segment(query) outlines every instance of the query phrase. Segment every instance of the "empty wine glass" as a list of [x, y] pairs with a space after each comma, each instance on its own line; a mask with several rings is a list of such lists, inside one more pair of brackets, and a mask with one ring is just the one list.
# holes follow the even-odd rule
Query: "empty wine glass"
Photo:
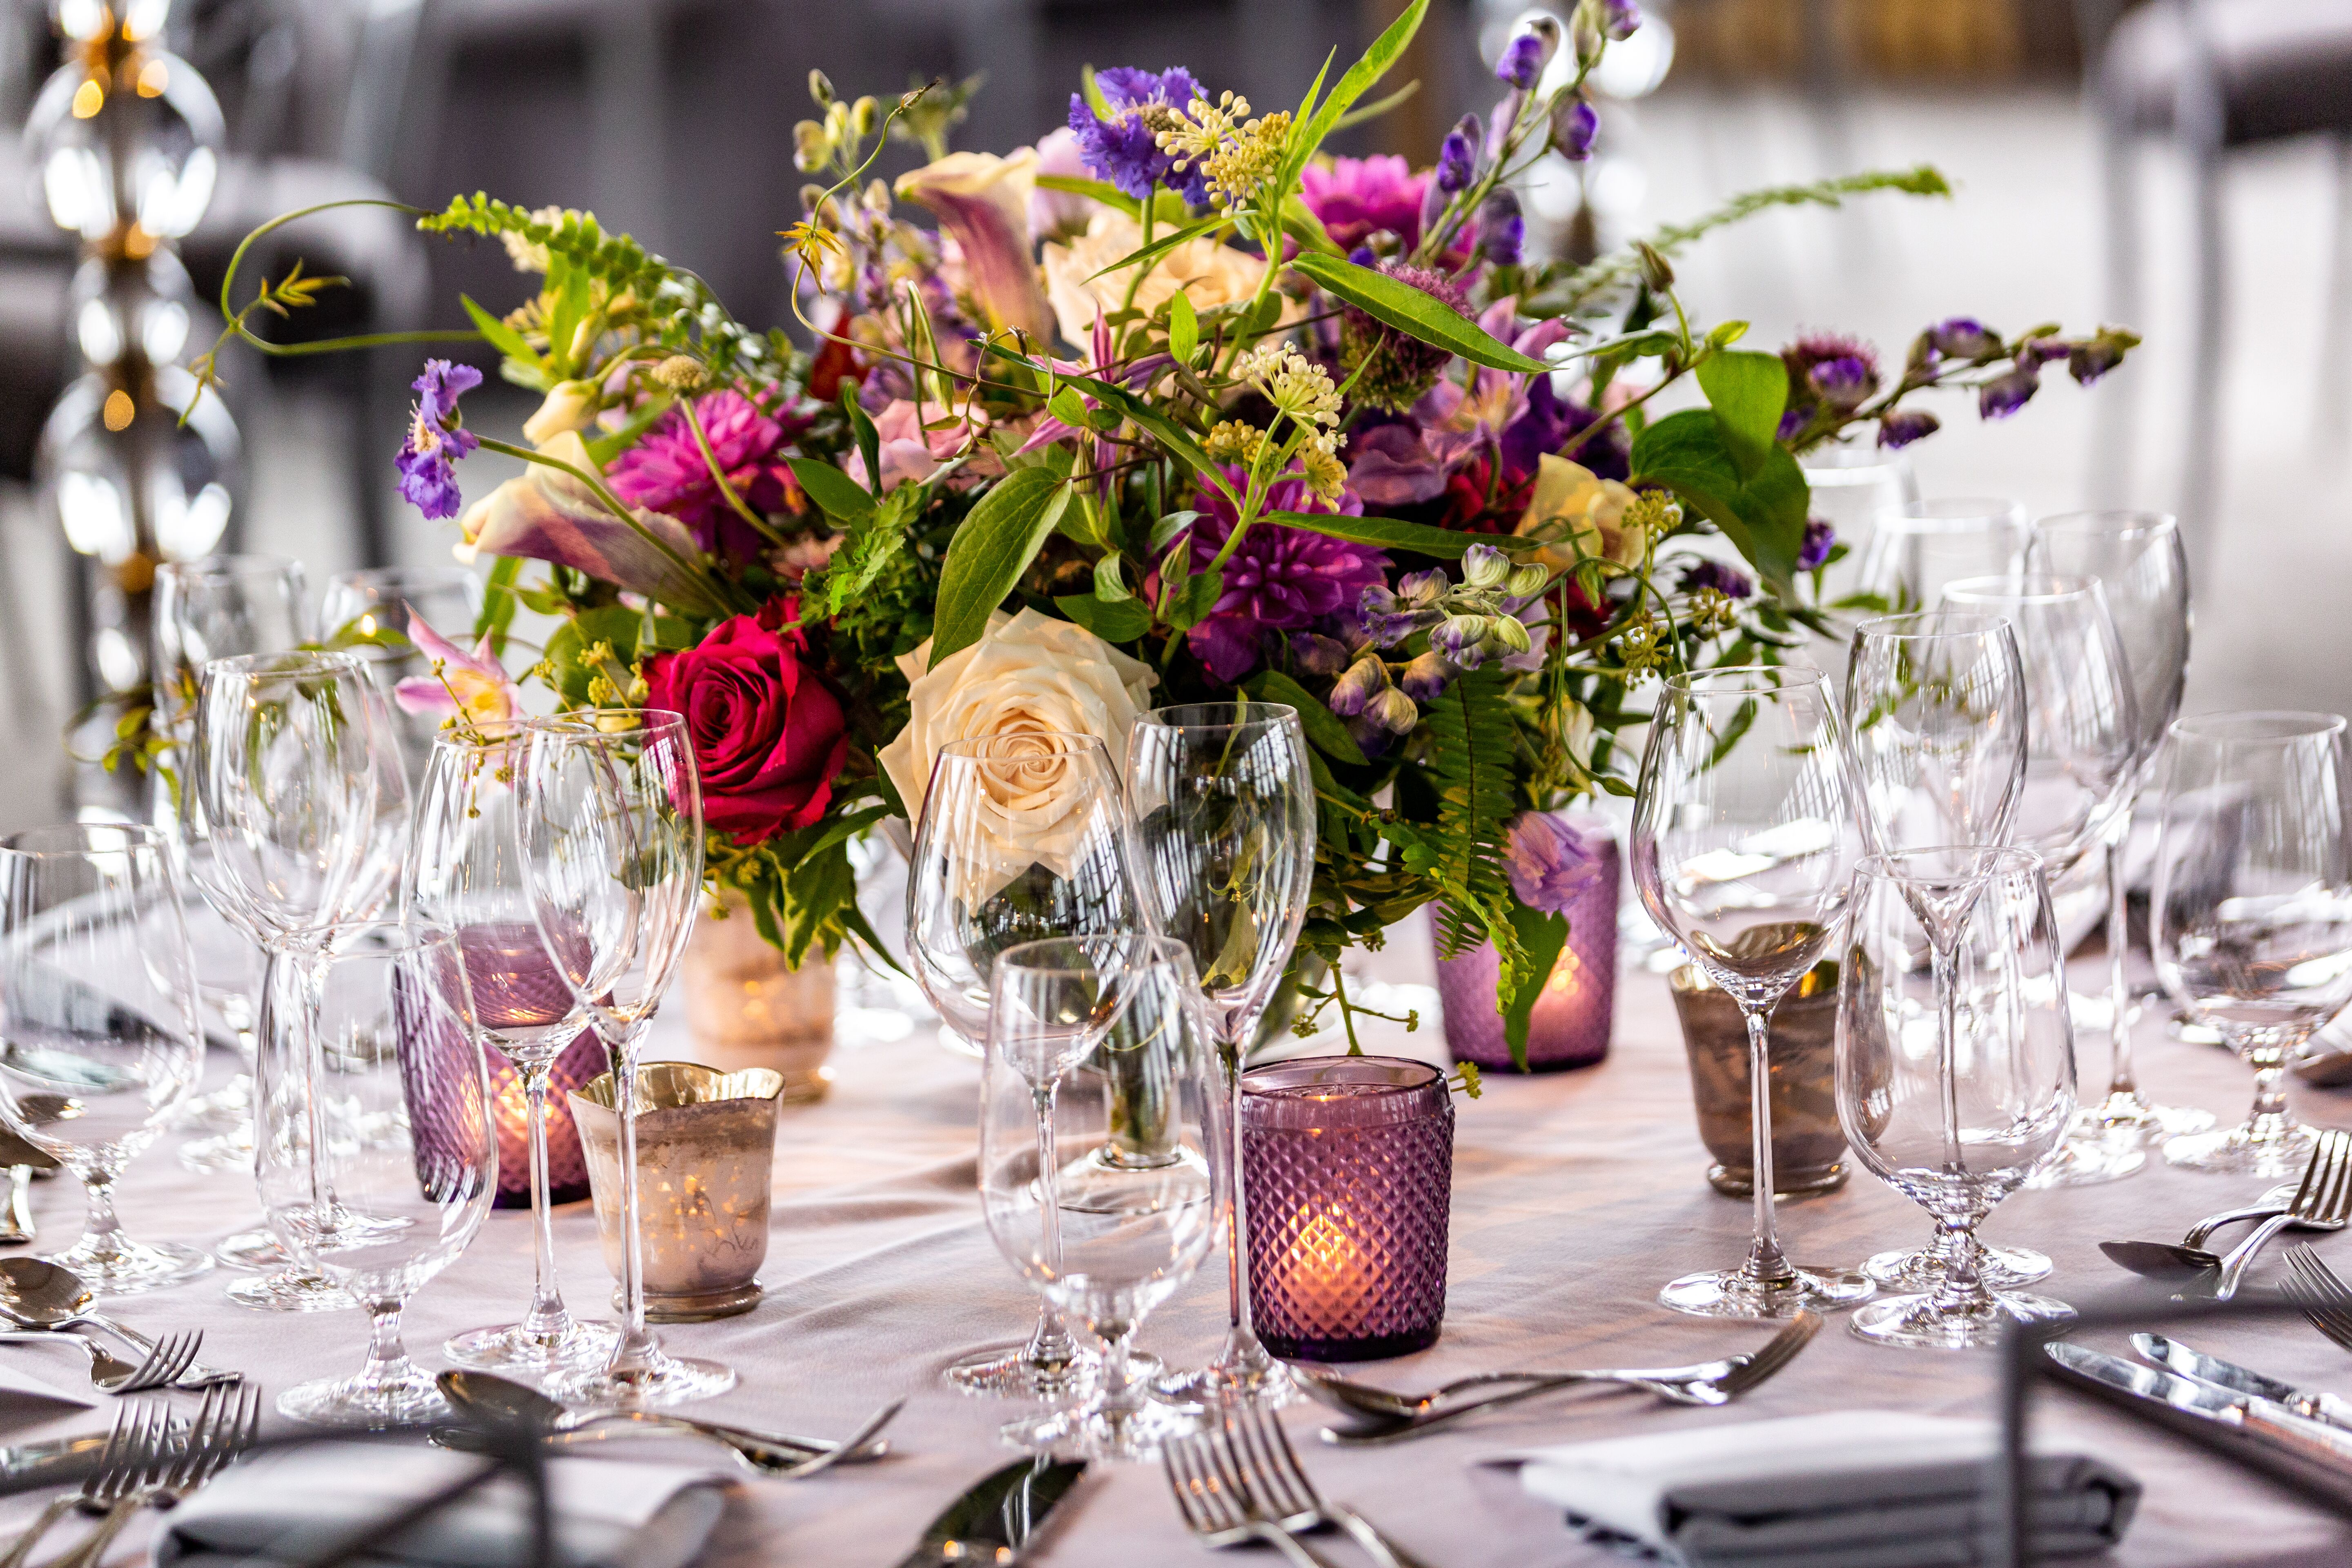
[[720, 1363], [670, 1356], [646, 1326], [636, 1149], [639, 1047], [677, 972], [702, 895], [703, 816], [694, 753], [683, 716], [660, 710], [577, 710], [531, 730], [517, 781], [515, 818], [533, 914], [542, 942], [606, 1048], [614, 1075], [620, 1183], [623, 1320], [610, 1360], [574, 1367], [550, 1383], [561, 1396], [602, 1406], [643, 1407], [716, 1395], [734, 1385], [737, 1373]]
[[[983, 1049], [991, 1008], [990, 977], [998, 954], [1025, 942], [1051, 938], [1135, 935], [1147, 930], [1138, 893], [1126, 795], [1107, 742], [1094, 736], [1043, 731], [950, 743], [938, 752], [921, 801], [907, 901], [906, 947], [913, 974], [950, 1034], [969, 1049]], [[946, 1377], [967, 1392], [1047, 1397], [1073, 1391], [1090, 1374], [1090, 1364], [1046, 1299], [1030, 1339], [1020, 1348], [982, 1352], [950, 1365]]]
[[[471, 646], [470, 631], [481, 614], [486, 592], [480, 576], [468, 567], [452, 565], [369, 568], [338, 574], [326, 581], [320, 617], [328, 637], [347, 643], [363, 659], [388, 697], [402, 679], [432, 675], [431, 663], [410, 641], [412, 619], [419, 617], [454, 641]], [[396, 721], [415, 782], [419, 782], [442, 717], [439, 713], [411, 713], [395, 706]]]
[[986, 1225], [1000, 1251], [1040, 1294], [1102, 1342], [1102, 1371], [1085, 1404], [1008, 1426], [1005, 1437], [1028, 1446], [1095, 1457], [1152, 1459], [1163, 1439], [1192, 1430], [1197, 1421], [1150, 1399], [1131, 1371], [1128, 1343], [1149, 1312], [1190, 1280], [1216, 1237], [1221, 1181], [1207, 1153], [1223, 1134], [1214, 1042], [1184, 946], [1163, 937], [1063, 939], [1014, 946], [997, 959], [981, 1101], [980, 1185]]
[[257, 1075], [257, 1178], [270, 1226], [298, 1260], [362, 1300], [372, 1322], [368, 1359], [359, 1373], [300, 1383], [278, 1396], [278, 1413], [299, 1421], [377, 1427], [445, 1418], [450, 1411], [430, 1375], [408, 1360], [399, 1323], [407, 1299], [461, 1254], [482, 1225], [496, 1185], [496, 1143], [488, 1077], [456, 941], [446, 933], [373, 925], [351, 931], [317, 965], [315, 1020], [281, 1018], [273, 1000]]
[[445, 1353], [464, 1365], [540, 1373], [607, 1362], [619, 1336], [614, 1324], [573, 1318], [562, 1300], [555, 1261], [547, 1154], [547, 1097], [553, 1061], [587, 1027], [588, 1011], [541, 938], [519, 828], [518, 783], [528, 763], [530, 731], [543, 720], [454, 725], [440, 731], [419, 793], [405, 890], [409, 923], [452, 935], [467, 981], [474, 1021], [485, 1044], [503, 1054], [519, 1070], [526, 1108], [534, 1234], [535, 1280], [530, 1307], [520, 1321], [465, 1331], [446, 1342]]
[[118, 825], [79, 825], [30, 830], [0, 839], [0, 1117], [11, 1131], [63, 1163], [84, 1185], [88, 1209], [83, 1235], [70, 1249], [50, 1258], [102, 1295], [127, 1294], [180, 1282], [213, 1266], [209, 1255], [177, 1244], [136, 1242], [123, 1233], [113, 1205], [112, 1188], [126, 1166], [153, 1142], [196, 1085], [203, 1070], [195, 984], [179, 889], [164, 837], [152, 827]]
[[1289, 706], [1247, 700], [1159, 708], [1138, 716], [1129, 731], [1128, 776], [1146, 909], [1157, 928], [1188, 947], [1207, 1003], [1226, 1080], [1227, 1106], [1215, 1159], [1226, 1171], [1229, 1333], [1217, 1357], [1203, 1370], [1161, 1381], [1162, 1395], [1181, 1400], [1243, 1398], [1276, 1405], [1300, 1397], [1296, 1384], [1255, 1333], [1247, 1279], [1247, 1214], [1240, 1143], [1241, 1075], [1262, 1018], [1289, 965], [1308, 902], [1318, 842], [1316, 794], [1300, 716]]
[[2025, 849], [1958, 846], [1868, 857], [1856, 872], [1848, 934], [1840, 961], [1836, 1101], [1846, 1136], [1861, 1163], [1936, 1218], [1942, 1265], [1927, 1290], [1874, 1301], [1854, 1315], [1853, 1331], [1881, 1343], [1952, 1349], [1991, 1343], [2011, 1321], [2044, 1321], [2074, 1316], [2057, 1300], [1992, 1289], [1981, 1275], [1973, 1229], [2057, 1147], [2074, 1109], [2075, 1089], [2063, 957], [2039, 857]]
[[2188, 563], [2177, 521], [2168, 514], [2137, 511], [2085, 511], [2046, 518], [2035, 524], [2027, 559], [2031, 569], [2093, 577], [2100, 582], [2135, 686], [2139, 737], [2134, 775], [2107, 834], [2105, 944], [2108, 965], [2107, 1019], [2111, 1065], [2106, 1094], [2079, 1111], [2076, 1131], [2135, 1147], [2151, 1139], [2206, 1131], [2216, 1119], [2205, 1110], [2157, 1104], [2138, 1088], [2132, 1048], [2133, 990], [2127, 973], [2129, 947], [2127, 851], [2132, 842], [2133, 806], [2153, 773], [2166, 731], [2179, 712], [2190, 644], [2191, 622]]
[[1859, 575], [1858, 591], [1875, 596], [1894, 612], [1935, 606], [1946, 584], [1960, 578], [2009, 574], [2021, 569], [2031, 535], [2027, 514], [2021, 504], [2004, 499], [1978, 497], [1916, 500], [1879, 512]]
[[1866, 1276], [1842, 1269], [1790, 1266], [1781, 1248], [1775, 1222], [1769, 1033], [1770, 1014], [1783, 994], [1824, 954], [1842, 918], [1858, 848], [1837, 707], [1820, 671], [1773, 667], [1738, 667], [1672, 675], [1657, 700], [1642, 766], [1632, 837], [1634, 879], [1651, 915], [1738, 1005], [1748, 1024], [1751, 1096], [1755, 1238], [1742, 1267], [1685, 1275], [1661, 1290], [1662, 1304], [1696, 1315], [1753, 1319], [1787, 1318], [1802, 1310], [1829, 1310], [1867, 1299], [1874, 1288]]
[[2352, 802], [2341, 717], [2316, 713], [2257, 712], [2183, 719], [2170, 726], [2151, 912], [2151, 942], [2160, 980], [2194, 1019], [2216, 1026], [2256, 1072], [2255, 1100], [2247, 1122], [2230, 1130], [2175, 1137], [2164, 1145], [2169, 1163], [2229, 1174], [2276, 1178], [2296, 1173], [2308, 1159], [2315, 1134], [2288, 1115], [2281, 1081], [2285, 1059], [2352, 999], [2352, 841], [2346, 817]]

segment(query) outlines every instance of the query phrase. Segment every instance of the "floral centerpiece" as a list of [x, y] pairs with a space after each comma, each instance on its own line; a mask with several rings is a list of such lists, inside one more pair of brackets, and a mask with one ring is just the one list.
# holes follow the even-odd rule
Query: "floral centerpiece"
[[[1932, 168], [1761, 192], [1583, 267], [1529, 257], [1515, 184], [1542, 154], [1586, 158], [1601, 127], [1585, 83], [1607, 47], [1641, 24], [1633, 0], [1583, 0], [1570, 26], [1526, 22], [1500, 58], [1500, 102], [1452, 128], [1433, 167], [1326, 154], [1329, 135], [1397, 101], [1371, 96], [1424, 17], [1418, 0], [1352, 65], [1289, 108], [1258, 107], [1178, 68], [1089, 73], [1059, 126], [1011, 154], [945, 150], [961, 98], [935, 84], [895, 101], [842, 100], [819, 72], [793, 154], [812, 181], [784, 237], [794, 330], [740, 324], [696, 276], [577, 213], [465, 197], [419, 221], [428, 234], [494, 236], [540, 289], [504, 317], [463, 301], [506, 379], [545, 395], [520, 446], [478, 436], [457, 413], [479, 371], [430, 360], [399, 458], [404, 493], [491, 563], [489, 607], [469, 653], [451, 628], [414, 628], [440, 669], [407, 700], [481, 716], [521, 700], [504, 662], [518, 605], [561, 620], [522, 677], [570, 705], [654, 705], [687, 715], [703, 773], [712, 889], [740, 891], [761, 933], [794, 961], [875, 936], [857, 911], [848, 844], [888, 818], [918, 814], [935, 749], [957, 738], [1076, 729], [1119, 751], [1139, 707], [1236, 697], [1297, 708], [1313, 751], [1321, 835], [1302, 953], [1324, 960], [1299, 1024], [1348, 1001], [1336, 959], [1427, 904], [1447, 950], [1491, 942], [1515, 1043], [1567, 933], [1551, 894], [1563, 849], [1536, 815], [1593, 792], [1631, 793], [1613, 734], [1641, 716], [1643, 682], [1685, 666], [1775, 660], [1831, 626], [1822, 573], [1843, 549], [1810, 513], [1799, 455], [1832, 441], [1902, 447], [1937, 429], [1922, 394], [1969, 391], [1988, 419], [2015, 411], [2056, 361], [2087, 384], [2137, 341], [2116, 328], [2073, 339], [2046, 325], [2011, 337], [1963, 318], [1928, 328], [1896, 367], [1854, 339], [1811, 334], [1774, 353], [1743, 348], [1744, 322], [1703, 323], [1676, 289], [1673, 255], [1747, 213], [1885, 190], [1945, 195]], [[247, 323], [308, 303], [322, 282], [296, 271], [229, 314], [232, 332], [272, 353]], [[455, 464], [478, 448], [528, 459], [527, 471], [467, 504]], [[924, 144], [931, 160], [891, 186], [865, 176], [888, 139]], [[1745, 565], [1686, 550], [1699, 535], [1726, 540]]]

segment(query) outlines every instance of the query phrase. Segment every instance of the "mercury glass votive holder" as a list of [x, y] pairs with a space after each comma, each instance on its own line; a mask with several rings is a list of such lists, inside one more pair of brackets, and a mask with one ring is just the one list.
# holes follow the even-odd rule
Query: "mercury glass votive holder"
[[[1838, 1118], [1835, 1099], [1836, 965], [1826, 961], [1809, 972], [1786, 994], [1771, 1016], [1769, 1046], [1775, 1195], [1788, 1197], [1833, 1191], [1846, 1183], [1848, 1145]], [[1696, 965], [1685, 964], [1671, 973], [1671, 988], [1687, 1050], [1700, 1138], [1714, 1160], [1706, 1173], [1709, 1183], [1726, 1194], [1745, 1198], [1753, 1194], [1753, 1164], [1749, 1058], [1744, 1018], [1730, 996], [1712, 984]]]
[[[1569, 921], [1569, 938], [1530, 1011], [1526, 1047], [1527, 1072], [1559, 1071], [1595, 1065], [1607, 1057], [1613, 1026], [1622, 863], [1612, 826], [1597, 817], [1566, 813], [1559, 819], [1570, 826], [1590, 858], [1578, 873], [1562, 912]], [[1453, 1058], [1499, 1071], [1516, 1070], [1498, 1003], [1499, 956], [1490, 943], [1482, 942], [1452, 958], [1439, 957], [1436, 965], [1444, 1037]]]
[[[698, 1322], [748, 1311], [762, 1298], [756, 1273], [765, 1260], [777, 1116], [787, 1080], [771, 1068], [725, 1072], [698, 1064], [658, 1061], [638, 1068], [637, 1157], [640, 1229], [647, 1319], [656, 1322]], [[618, 1133], [614, 1076], [608, 1072], [571, 1095], [571, 1111], [581, 1128], [605, 1261], [617, 1280], [623, 1268]]]
[[1454, 1111], [1444, 1073], [1426, 1063], [1393, 1058], [1355, 1056], [1305, 1058], [1249, 1070], [1242, 1076], [1241, 1132], [1252, 1306], [1257, 1335], [1273, 1354], [1283, 1359], [1333, 1362], [1381, 1359], [1424, 1349], [1438, 1338], [1444, 1305], [1448, 1255]]

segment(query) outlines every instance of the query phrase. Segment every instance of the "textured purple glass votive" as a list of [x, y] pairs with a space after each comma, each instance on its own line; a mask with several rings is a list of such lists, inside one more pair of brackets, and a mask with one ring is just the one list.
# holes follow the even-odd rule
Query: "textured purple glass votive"
[[1454, 1110], [1444, 1074], [1427, 1064], [1401, 1058], [1358, 1056], [1304, 1058], [1244, 1073], [1241, 1128], [1252, 1306], [1257, 1335], [1273, 1354], [1283, 1359], [1335, 1362], [1381, 1359], [1423, 1349], [1438, 1339], [1446, 1287]]
[[[591, 1196], [591, 1184], [582, 1140], [570, 1107], [570, 1096], [610, 1069], [607, 1053], [593, 1029], [585, 1029], [555, 1058], [551, 1068], [547, 1117], [550, 1202], [558, 1205], [583, 1200]], [[528, 1109], [520, 1070], [494, 1047], [488, 1052], [488, 1077], [499, 1145], [499, 1181], [492, 1206], [499, 1208], [531, 1207]]]
[[[1531, 1010], [1527, 1044], [1527, 1068], [1532, 1072], [1556, 1071], [1597, 1064], [1607, 1056], [1612, 1029], [1622, 873], [1620, 849], [1607, 824], [1587, 816], [1561, 815], [1591, 858], [1575, 873], [1562, 910], [1570, 924], [1569, 940]], [[1500, 961], [1492, 946], [1483, 942], [1454, 958], [1440, 958], [1436, 964], [1444, 1036], [1453, 1057], [1490, 1069], [1515, 1070], [1497, 996]]]

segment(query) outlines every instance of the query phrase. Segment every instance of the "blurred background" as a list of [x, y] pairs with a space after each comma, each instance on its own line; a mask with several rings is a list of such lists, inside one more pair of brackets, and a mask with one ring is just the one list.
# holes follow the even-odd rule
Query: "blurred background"
[[[240, 237], [275, 215], [316, 202], [386, 196], [432, 208], [477, 189], [526, 206], [576, 205], [703, 273], [742, 321], [786, 321], [776, 233], [800, 216], [792, 133], [819, 65], [845, 96], [983, 77], [955, 146], [1004, 152], [1062, 122], [1083, 65], [1182, 66], [1265, 108], [1296, 101], [1327, 49], [1347, 62], [1401, 7], [1389, 0], [0, 0], [0, 113], [25, 136], [0, 148], [0, 829], [52, 817], [72, 775], [54, 741], [80, 707], [136, 668], [133, 604], [148, 558], [231, 548], [299, 556], [314, 586], [350, 565], [446, 561], [455, 525], [424, 523], [393, 489], [410, 381], [425, 347], [286, 361], [230, 353], [220, 416], [176, 426], [190, 362], [217, 332], [220, 279]], [[1596, 158], [1539, 170], [1525, 193], [1532, 239], [1559, 249], [1605, 248], [1759, 186], [1931, 162], [1955, 186], [1950, 200], [1889, 195], [1764, 216], [1697, 246], [1678, 271], [1706, 314], [1751, 321], [1750, 347], [1776, 347], [1804, 328], [1858, 332], [1892, 363], [1928, 321], [1966, 313], [2011, 333], [2040, 321], [2127, 323], [2148, 343], [2092, 393], [2054, 375], [2018, 417], [1985, 425], [1962, 403], [1938, 406], [1946, 429], [1909, 452], [1926, 496], [2013, 496], [2037, 514], [2099, 503], [2181, 510], [2196, 552], [2198, 625], [2188, 707], [2352, 708], [2352, 502], [2346, 499], [2347, 201], [2352, 173], [2352, 0], [1643, 0], [1645, 27], [1611, 54]], [[459, 293], [503, 313], [528, 291], [498, 246], [422, 240], [388, 207], [321, 212], [267, 237], [246, 260], [237, 299], [293, 261], [352, 279], [293, 331], [310, 334], [460, 325]], [[1500, 96], [1488, 64], [1529, 0], [1441, 0], [1394, 80], [1422, 84], [1398, 110], [1348, 133], [1341, 150], [1429, 159], [1452, 120]], [[162, 161], [155, 191], [79, 193], [70, 172], [92, 167], [87, 79], [117, 82]], [[115, 450], [129, 438], [165, 443], [169, 484], [125, 497]], [[534, 403], [492, 381], [467, 419], [511, 437]], [[471, 496], [506, 476], [478, 457], [461, 474]], [[895, 145], [883, 174], [917, 162]]]

